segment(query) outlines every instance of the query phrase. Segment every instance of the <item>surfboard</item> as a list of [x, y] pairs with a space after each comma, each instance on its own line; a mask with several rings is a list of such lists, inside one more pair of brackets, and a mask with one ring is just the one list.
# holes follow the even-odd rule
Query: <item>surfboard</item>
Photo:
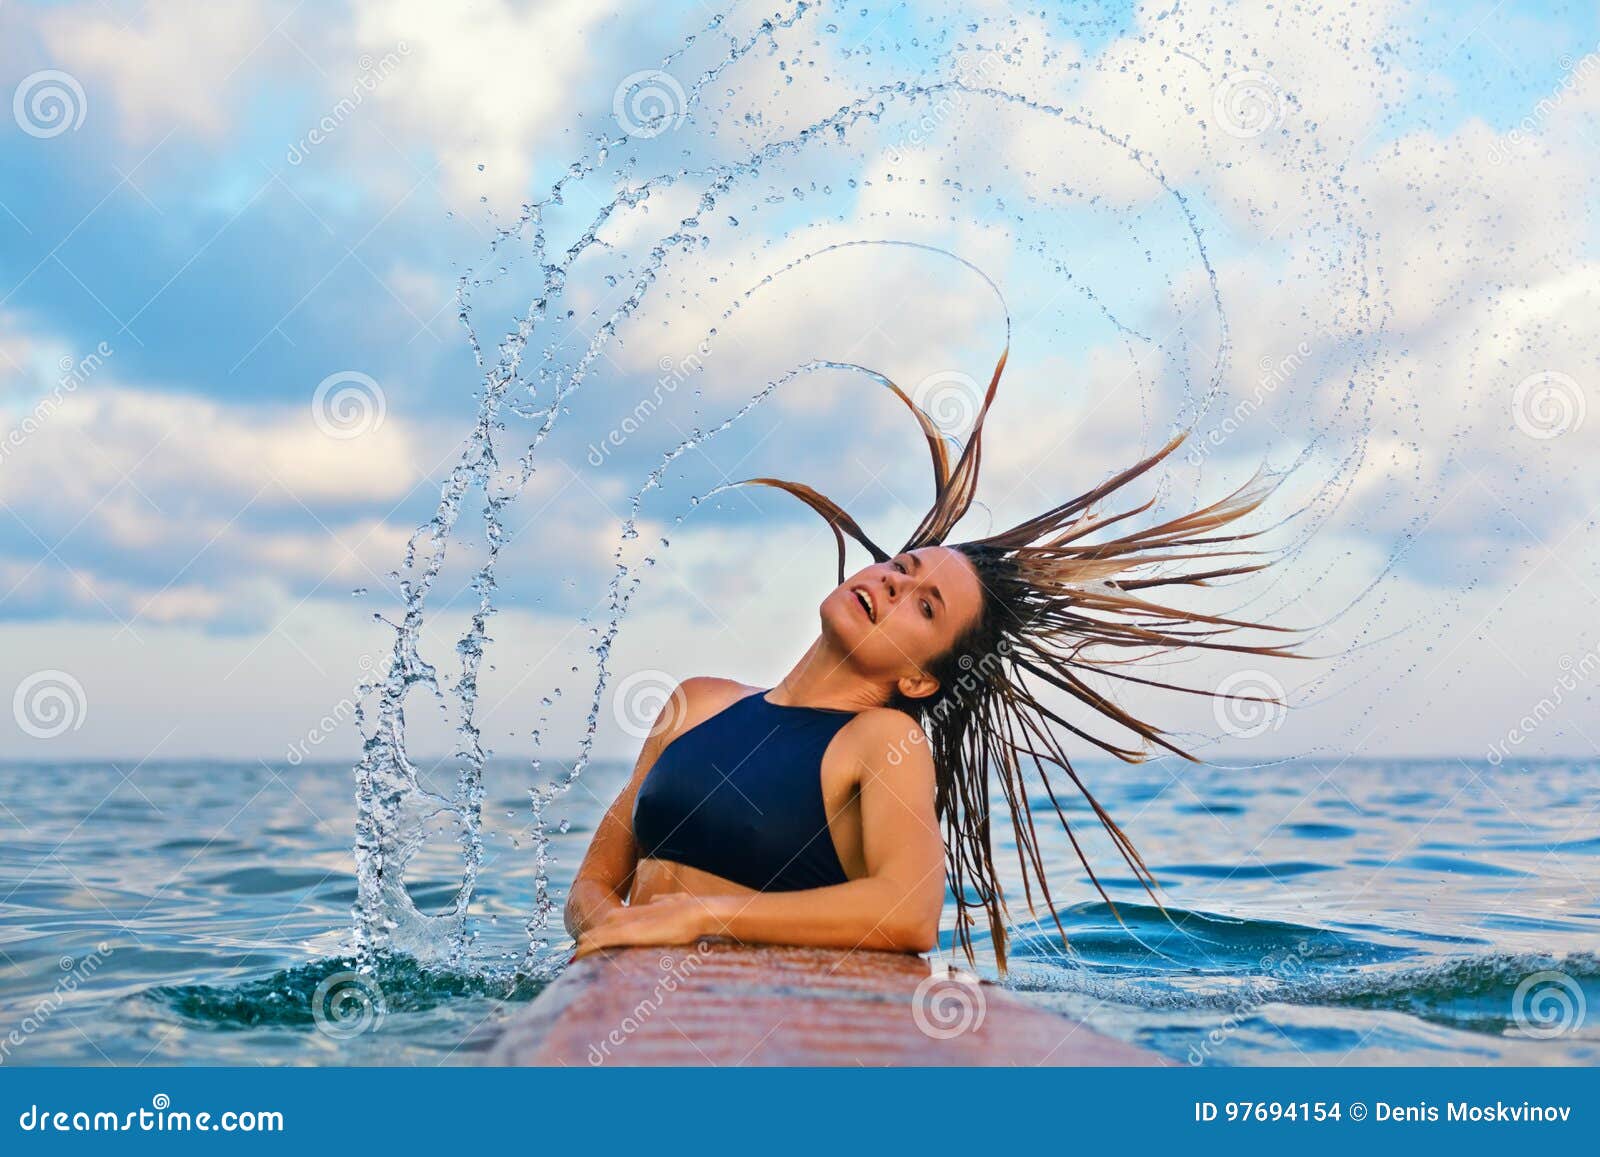
[[631, 1066], [1004, 1066], [1160, 1065], [1171, 1063], [1157, 1054], [1097, 1032], [1080, 1022], [1032, 1007], [1001, 987], [918, 957], [885, 952], [740, 945], [724, 941], [704, 941], [695, 946], [613, 949], [577, 959], [552, 985], [511, 1019], [483, 1057], [490, 1065]]

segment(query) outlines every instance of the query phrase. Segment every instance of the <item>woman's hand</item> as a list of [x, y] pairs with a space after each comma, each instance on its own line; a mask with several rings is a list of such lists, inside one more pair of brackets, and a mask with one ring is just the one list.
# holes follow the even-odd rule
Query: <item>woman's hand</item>
[[619, 908], [585, 931], [578, 939], [574, 960], [606, 947], [687, 944], [713, 932], [716, 926], [710, 909], [702, 898], [685, 893], [657, 895], [645, 904]]

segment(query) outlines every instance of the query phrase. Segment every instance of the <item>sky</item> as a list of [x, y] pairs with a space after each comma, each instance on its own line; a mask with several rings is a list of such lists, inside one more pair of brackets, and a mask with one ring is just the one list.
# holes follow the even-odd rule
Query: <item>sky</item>
[[[1244, 764], [1289, 755], [1592, 756], [1600, 646], [1595, 443], [1600, 424], [1596, 192], [1600, 160], [1600, 17], [1588, 3], [1139, 4], [1012, 9], [996, 4], [777, 5], [369, 2], [148, 5], [106, 2], [0, 6], [0, 258], [0, 693], [0, 759], [351, 759], [357, 683], [387, 661], [409, 536], [432, 516], [473, 425], [489, 362], [523, 318], [537, 317], [497, 445], [496, 489], [508, 488], [559, 384], [574, 380], [507, 520], [479, 712], [500, 756], [569, 755], [584, 732], [616, 564], [651, 556], [610, 653], [595, 753], [631, 759], [639, 696], [693, 673], [774, 685], [805, 649], [834, 573], [832, 538], [812, 513], [780, 495], [742, 490], [692, 502], [716, 483], [758, 474], [800, 478], [837, 497], [885, 543], [909, 532], [930, 498], [925, 457], [908, 416], [870, 378], [839, 368], [786, 380], [736, 423], [674, 459], [624, 538], [629, 502], [664, 456], [802, 363], [863, 364], [944, 403], [954, 438], [1010, 333], [1010, 365], [987, 429], [977, 528], [1027, 517], [1124, 467], [1192, 419], [1191, 451], [1161, 476], [1161, 510], [1219, 496], [1264, 464], [1289, 472], [1273, 571], [1223, 601], [1317, 629], [1311, 662], [1195, 665], [1194, 681], [1282, 689], [1290, 710], [1240, 719], [1191, 702], [1154, 708], [1206, 751]], [[449, 750], [454, 646], [478, 601], [470, 580], [485, 551], [474, 494], [429, 602], [425, 654], [445, 674], [445, 696], [408, 702], [418, 750]], [[594, 228], [597, 237], [551, 292], [518, 214], [540, 202], [549, 264]], [[804, 130], [863, 98], [870, 113], [813, 135]], [[906, 93], [955, 76], [966, 88]]]

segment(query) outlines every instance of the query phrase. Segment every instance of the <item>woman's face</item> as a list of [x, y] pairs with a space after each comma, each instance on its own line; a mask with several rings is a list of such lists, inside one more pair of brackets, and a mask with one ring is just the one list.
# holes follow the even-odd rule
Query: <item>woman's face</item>
[[872, 564], [849, 577], [824, 599], [819, 609], [824, 631], [863, 673], [875, 678], [920, 674], [936, 658], [945, 653], [982, 612], [983, 591], [978, 576], [964, 555], [948, 547], [930, 546], [895, 555], [883, 563]]

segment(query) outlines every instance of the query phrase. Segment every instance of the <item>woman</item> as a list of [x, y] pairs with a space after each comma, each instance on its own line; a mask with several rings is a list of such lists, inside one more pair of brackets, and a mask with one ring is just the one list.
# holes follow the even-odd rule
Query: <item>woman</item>
[[[982, 425], [1007, 358], [1000, 357], [969, 439], [953, 469], [939, 428], [899, 389], [888, 385], [918, 419], [932, 455], [936, 493], [933, 506], [898, 554], [883, 552], [839, 506], [802, 484], [765, 477], [745, 481], [782, 488], [817, 510], [835, 531], [840, 583], [820, 604], [820, 633], [794, 667], [771, 689], [702, 676], [681, 682], [643, 746], [632, 775], [603, 818], [569, 893], [565, 921], [581, 955], [604, 947], [685, 943], [710, 934], [755, 942], [919, 952], [934, 947], [947, 883], [957, 904], [956, 935], [971, 962], [973, 912], [982, 908], [1002, 972], [1009, 915], [993, 863], [989, 775], [997, 776], [1012, 820], [1027, 905], [1034, 912], [1034, 887], [1056, 918], [1038, 849], [1022, 762], [1029, 761], [1099, 894], [1109, 901], [1059, 805], [1046, 764], [1059, 768], [1086, 800], [1151, 898], [1153, 879], [1134, 846], [1081, 782], [1053, 733], [1051, 723], [1131, 763], [1144, 752], [1097, 736], [1038, 701], [1024, 680], [1031, 675], [1148, 742], [1193, 759], [1084, 682], [1084, 673], [1191, 692], [1120, 670], [1135, 657], [1194, 648], [1286, 655], [1281, 647], [1234, 644], [1218, 637], [1242, 629], [1282, 629], [1185, 611], [1146, 598], [1142, 592], [1260, 570], [1264, 562], [1181, 568], [1175, 564], [1247, 553], [1226, 548], [1251, 534], [1213, 535], [1260, 505], [1270, 489], [1256, 480], [1214, 505], [1141, 531], [1099, 534], [1153, 504], [1102, 517], [1094, 505], [1167, 458], [1183, 437], [1093, 490], [999, 534], [952, 546], [943, 541], [973, 500], [980, 460]], [[876, 561], [846, 579], [844, 535], [864, 545]]]

